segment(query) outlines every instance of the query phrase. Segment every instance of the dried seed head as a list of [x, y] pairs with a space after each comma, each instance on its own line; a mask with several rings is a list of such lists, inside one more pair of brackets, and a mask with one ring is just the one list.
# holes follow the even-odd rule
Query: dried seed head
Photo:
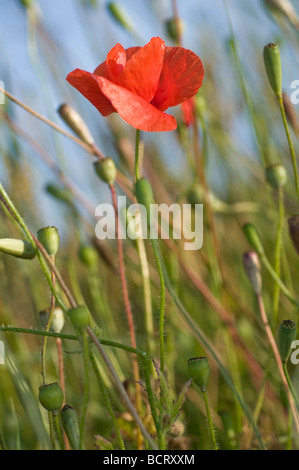
[[11, 255], [18, 258], [25, 259], [32, 259], [36, 256], [36, 252], [34, 248], [29, 242], [17, 239], [5, 238], [0, 240], [0, 252]]
[[279, 48], [276, 44], [270, 43], [264, 47], [264, 52], [263, 54], [265, 67], [270, 84], [276, 96], [281, 96], [282, 92], [282, 80], [281, 61]]
[[75, 408], [66, 404], [61, 411], [61, 418], [63, 427], [68, 439], [71, 446], [73, 450], [79, 450], [79, 440], [80, 442], [79, 435], [80, 435], [79, 428], [79, 422], [78, 415]]
[[249, 243], [260, 256], [264, 256], [264, 249], [261, 242], [260, 238], [255, 226], [252, 223], [248, 223], [243, 226], [243, 231]]
[[71, 321], [74, 327], [80, 330], [90, 325], [90, 315], [88, 309], [84, 306], [80, 306], [68, 310], [68, 313]]
[[243, 255], [243, 261], [244, 269], [252, 286], [256, 295], [260, 294], [262, 289], [262, 281], [260, 269], [260, 264], [258, 255], [255, 251], [251, 251], [246, 253]]
[[110, 185], [112, 185], [114, 182], [116, 178], [116, 168], [113, 160], [110, 156], [106, 158], [101, 160], [96, 161], [94, 164], [94, 168], [96, 173], [99, 177], [101, 180]]
[[291, 352], [291, 346], [292, 342], [296, 339], [296, 323], [290, 320], [284, 320], [280, 326], [278, 332], [278, 346], [282, 362], [287, 362], [288, 359]]
[[298, 29], [299, 29], [299, 19], [296, 11], [294, 7], [290, 1], [288, 0], [264, 0], [267, 7], [275, 13], [277, 13], [283, 15]]
[[299, 255], [299, 215], [295, 215], [288, 219], [289, 231], [290, 237], [297, 252]]
[[39, 241], [44, 247], [48, 253], [51, 257], [55, 257], [58, 251], [59, 247], [60, 238], [59, 237], [58, 229], [54, 226], [50, 227], [49, 225], [49, 227], [45, 227], [38, 230], [37, 235], [37, 237]]
[[299, 134], [299, 122], [294, 106], [291, 101], [289, 97], [286, 93], [283, 92], [283, 103], [286, 115], [287, 118], [289, 123], [293, 129], [296, 134]]
[[83, 120], [79, 113], [68, 104], [64, 103], [58, 108], [58, 112], [62, 118], [65, 122], [81, 140], [90, 146], [94, 146], [94, 140], [86, 124]]
[[279, 164], [274, 164], [270, 166], [265, 169], [265, 174], [267, 181], [273, 188], [277, 188], [282, 187], [286, 184], [287, 180], [287, 173], [285, 168], [282, 164], [278, 163]]
[[[53, 311], [51, 324], [50, 327], [50, 331], [51, 331], [55, 333], [60, 333], [62, 330], [64, 326], [64, 314], [61, 308], [59, 307], [55, 307]], [[50, 309], [48, 308], [38, 313], [40, 314], [39, 315], [40, 321], [44, 329], [45, 327], [46, 329], [48, 322], [50, 313]]]
[[39, 388], [39, 400], [42, 405], [46, 410], [51, 411], [59, 411], [63, 403], [64, 395], [63, 397], [63, 392], [61, 388], [57, 382], [46, 385], [44, 385]]
[[203, 392], [206, 388], [210, 372], [210, 369], [207, 357], [195, 357], [197, 358], [192, 358], [188, 360], [188, 368], [190, 376], [193, 380], [194, 383], [199, 386]]

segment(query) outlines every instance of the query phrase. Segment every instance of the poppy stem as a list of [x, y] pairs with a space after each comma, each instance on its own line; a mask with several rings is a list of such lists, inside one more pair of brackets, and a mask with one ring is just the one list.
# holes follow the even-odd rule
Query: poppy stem
[[136, 129], [136, 133], [135, 148], [135, 179], [137, 182], [140, 178], [139, 163], [139, 153], [140, 135], [140, 130], [138, 129]]

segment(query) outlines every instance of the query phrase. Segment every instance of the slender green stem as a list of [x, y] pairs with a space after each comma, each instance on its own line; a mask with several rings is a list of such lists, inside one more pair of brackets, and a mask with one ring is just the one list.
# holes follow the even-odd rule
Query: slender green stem
[[116, 434], [118, 445], [120, 450], [125, 450], [124, 442], [123, 441], [118, 423], [113, 410], [107, 389], [106, 388], [100, 372], [95, 359], [94, 355], [90, 350], [89, 355], [90, 359], [94, 372], [96, 376], [101, 393], [104, 404], [113, 425]]
[[165, 361], [165, 355], [164, 332], [164, 328], [165, 306], [165, 284], [162, 266], [161, 262], [161, 258], [158, 241], [154, 238], [152, 238], [151, 241], [153, 249], [158, 271], [160, 280], [160, 300], [159, 323], [159, 333], [160, 355], [160, 369], [162, 373], [164, 373]]
[[140, 177], [139, 164], [139, 153], [140, 135], [140, 130], [138, 129], [136, 129], [136, 133], [135, 148], [135, 180], [138, 181]]
[[55, 435], [53, 423], [53, 414], [50, 410], [48, 413], [49, 429], [50, 436], [52, 448], [54, 450], [56, 450], [56, 446]]
[[297, 407], [298, 410], [299, 408], [299, 402], [298, 397], [291, 381], [288, 372], [287, 368], [287, 364], [284, 360], [282, 363], [282, 365], [284, 374], [290, 390]]
[[214, 450], [218, 450], [216, 439], [214, 426], [213, 424], [211, 412], [209, 403], [207, 393], [205, 389], [202, 389], [202, 395], [204, 400], [207, 416], [208, 424], [211, 437], [212, 441], [212, 449]]
[[[42, 369], [43, 385], [47, 384], [46, 383], [46, 359], [47, 341], [48, 337], [44, 335], [42, 349], [41, 353]], [[46, 332], [49, 332], [51, 325], [54, 311], [55, 307], [55, 298], [52, 292], [51, 294], [51, 300], [50, 311], [46, 327]], [[54, 288], [55, 286], [55, 276], [53, 272], [53, 270], [51, 270], [51, 280], [53, 284]], [[55, 259], [53, 256], [53, 264], [55, 263]]]
[[65, 447], [63, 438], [61, 430], [61, 425], [58, 412], [53, 412], [53, 425], [55, 429], [57, 435], [61, 450], [64, 450]]
[[83, 349], [84, 371], [84, 386], [83, 403], [81, 415], [80, 426], [80, 434], [79, 449], [82, 450], [83, 448], [84, 433], [86, 416], [89, 397], [89, 350], [88, 337], [86, 332], [84, 331], [82, 336], [83, 342]]
[[[283, 191], [283, 187], [279, 187], [278, 192], [278, 221], [276, 233], [275, 249], [274, 260], [274, 269], [278, 277], [280, 278], [281, 268], [282, 244], [283, 227], [284, 219], [284, 210]], [[273, 298], [273, 316], [272, 323], [274, 328], [276, 327], [278, 312], [280, 291], [280, 287], [276, 282], [275, 284]]]
[[279, 97], [278, 95], [278, 100], [280, 108], [282, 118], [287, 138], [291, 157], [294, 175], [295, 181], [296, 190], [298, 199], [299, 199], [299, 183], [298, 170], [295, 151], [294, 147], [289, 130], [289, 128], [285, 112], [282, 95], [280, 95]]
[[147, 337], [148, 351], [149, 354], [152, 354], [154, 350], [154, 328], [152, 306], [150, 278], [149, 269], [146, 251], [145, 248], [144, 240], [138, 237], [137, 242], [137, 246], [139, 257], [142, 277], [143, 285], [144, 306], [145, 314], [145, 329]]

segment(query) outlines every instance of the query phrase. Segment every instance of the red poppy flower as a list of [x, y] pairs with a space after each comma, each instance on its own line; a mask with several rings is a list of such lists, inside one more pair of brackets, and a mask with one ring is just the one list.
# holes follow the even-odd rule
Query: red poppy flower
[[202, 83], [204, 72], [200, 58], [191, 51], [180, 47], [165, 47], [165, 42], [158, 37], [154, 37], [143, 47], [132, 47], [125, 50], [120, 44], [116, 44], [107, 55], [106, 61], [99, 65], [93, 73], [78, 69], [70, 73], [67, 77], [67, 81], [86, 97], [98, 110], [103, 116], [107, 116], [113, 112], [117, 112], [123, 120], [137, 129], [148, 131], [168, 131], [175, 130], [177, 125], [174, 117], [164, 113], [168, 108], [178, 105], [196, 94]]

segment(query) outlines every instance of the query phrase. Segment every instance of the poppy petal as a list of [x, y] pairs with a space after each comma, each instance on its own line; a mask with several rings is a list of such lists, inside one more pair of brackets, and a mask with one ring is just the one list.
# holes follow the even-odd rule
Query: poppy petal
[[80, 69], [76, 69], [67, 76], [66, 80], [75, 88], [94, 105], [103, 116], [107, 116], [113, 112], [115, 112], [115, 108], [114, 108], [109, 100], [102, 92], [98, 82], [100, 78], [96, 75], [86, 71]]
[[119, 76], [122, 72], [126, 64], [126, 52], [124, 48], [118, 43], [112, 48], [108, 54], [106, 59], [106, 63], [109, 75], [110, 80], [116, 83]]
[[128, 61], [119, 80], [119, 84], [123, 87], [131, 91], [141, 97], [150, 102], [156, 93], [162, 68], [165, 51], [165, 43], [160, 37], [154, 37], [144, 46], [134, 53]]
[[165, 53], [163, 66], [157, 91], [151, 103], [160, 110], [164, 111], [168, 108], [179, 104], [195, 95], [202, 84], [204, 73], [203, 65], [199, 57], [191, 51], [180, 47], [167, 47]]
[[134, 128], [150, 132], [170, 131], [176, 129], [177, 125], [174, 117], [161, 112], [144, 99], [130, 91], [111, 82], [105, 78], [99, 77], [98, 80], [102, 91], [112, 104], [117, 112], [126, 122], [134, 127]]

